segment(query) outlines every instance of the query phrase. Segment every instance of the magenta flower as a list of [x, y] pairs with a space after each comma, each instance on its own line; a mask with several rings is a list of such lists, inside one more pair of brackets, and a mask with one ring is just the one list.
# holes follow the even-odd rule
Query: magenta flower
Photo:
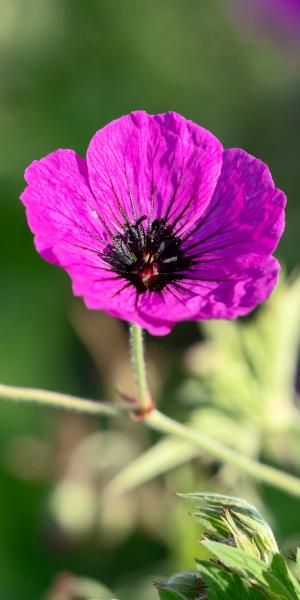
[[240, 149], [223, 149], [221, 143], [207, 130], [173, 112], [152, 116], [139, 110], [116, 120], [97, 132], [90, 142], [85, 161], [72, 150], [60, 149], [33, 163], [26, 169], [25, 178], [28, 184], [21, 197], [26, 207], [29, 225], [35, 236], [35, 248], [47, 260], [65, 269], [72, 279], [74, 294], [83, 297], [87, 308], [103, 310], [114, 316], [136, 323], [156, 335], [166, 334], [179, 320], [230, 319], [246, 314], [268, 297], [278, 280], [279, 264], [272, 254], [283, 230], [285, 195], [275, 187], [267, 165]]
[[[255, 11], [264, 18], [269, 20], [270, 19], [277, 23], [281, 28], [286, 27], [291, 29], [300, 28], [300, 0], [251, 0], [252, 10]], [[247, 0], [249, 4], [249, 0]]]
[[234, 19], [238, 18], [238, 25], [242, 24], [260, 30], [262, 26], [264, 32], [271, 35], [277, 44], [281, 45], [283, 49], [288, 50], [294, 60], [297, 60], [299, 53], [295, 53], [294, 45], [299, 46], [300, 38], [300, 0], [229, 0], [232, 6]]

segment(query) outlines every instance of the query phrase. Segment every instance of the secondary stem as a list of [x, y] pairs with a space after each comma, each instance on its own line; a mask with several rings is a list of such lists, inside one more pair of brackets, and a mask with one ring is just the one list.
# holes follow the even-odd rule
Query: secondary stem
[[0, 399], [9, 400], [14, 400], [29, 403], [36, 403], [55, 408], [59, 408], [81, 412], [93, 415], [101, 415], [116, 416], [120, 410], [124, 410], [128, 412], [130, 404], [117, 404], [114, 406], [108, 403], [90, 400], [65, 394], [39, 389], [28, 388], [11, 386], [0, 384]]
[[155, 409], [146, 419], [147, 425], [156, 430], [168, 434], [175, 435], [186, 441], [190, 441], [201, 449], [223, 462], [233, 465], [245, 473], [262, 482], [272, 485], [277, 488], [300, 497], [300, 479], [274, 468], [256, 461], [241, 454], [212, 438], [187, 427], [164, 415]]
[[[262, 482], [272, 485], [277, 488], [300, 497], [300, 480], [293, 476], [271, 467], [260, 463], [239, 453], [216, 440], [184, 425], [164, 415], [153, 408], [147, 386], [140, 386], [136, 389], [143, 389], [145, 404], [140, 403], [141, 411], [147, 425], [151, 428], [165, 434], [173, 435], [193, 444], [201, 451], [206, 452], [224, 463], [231, 464], [241, 471]], [[114, 406], [108, 403], [89, 400], [68, 395], [44, 390], [9, 386], [0, 384], [0, 399], [21, 401], [27, 403], [34, 402], [46, 406], [82, 412], [86, 414], [116, 416], [123, 411], [128, 413], [132, 408], [132, 404], [119, 403]]]
[[139, 413], [143, 418], [148, 426], [162, 433], [174, 435], [193, 444], [198, 448], [216, 458], [222, 462], [233, 465], [245, 473], [262, 482], [266, 483], [300, 497], [300, 479], [243, 455], [214, 439], [184, 425], [164, 415], [154, 408], [148, 388], [143, 343], [143, 334], [142, 330], [139, 326], [132, 324], [130, 328], [131, 354], [132, 362], [136, 385], [137, 403], [139, 407]]
[[130, 345], [132, 365], [135, 378], [136, 392], [136, 398], [141, 416], [144, 416], [149, 413], [153, 409], [153, 405], [150, 394], [147, 381], [146, 367], [144, 354], [143, 337], [143, 331], [138, 325], [132, 324], [130, 326]]

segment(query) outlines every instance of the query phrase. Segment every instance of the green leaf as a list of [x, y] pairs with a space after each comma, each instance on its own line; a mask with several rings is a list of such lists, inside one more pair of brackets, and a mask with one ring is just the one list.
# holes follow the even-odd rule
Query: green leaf
[[288, 567], [284, 559], [280, 554], [276, 554], [273, 558], [271, 565], [272, 571], [285, 585], [288, 590], [292, 593], [294, 598], [300, 598], [300, 586], [298, 582]]
[[163, 589], [173, 590], [183, 595], [186, 600], [198, 600], [200, 592], [206, 587], [202, 579], [197, 572], [181, 572], [158, 584], [158, 587], [161, 587]]
[[159, 590], [159, 594], [160, 600], [186, 600], [186, 597], [179, 593], [171, 589], [166, 588], [162, 588], [160, 589]]
[[224, 510], [224, 516], [221, 517], [223, 522], [227, 525], [228, 530], [229, 530], [234, 540], [235, 545], [249, 554], [254, 556], [259, 559], [261, 557], [259, 548], [256, 544], [256, 537], [257, 539], [256, 529], [249, 530], [249, 528], [241, 528], [236, 520], [235, 521], [236, 513], [228, 509]]
[[[181, 494], [180, 496], [191, 500], [197, 504], [197, 510], [192, 513], [203, 527], [209, 538], [214, 534], [218, 538], [220, 536], [234, 542], [236, 546], [247, 551], [254, 556], [263, 559], [268, 565], [273, 557], [274, 553], [278, 553], [278, 548], [272, 530], [268, 524], [254, 507], [246, 501], [236, 497], [227, 496], [219, 494], [213, 494], [205, 493], [185, 494]], [[225, 541], [221, 539], [218, 541]]]
[[263, 520], [260, 522], [259, 518], [261, 515], [257, 512], [251, 516], [247, 514], [238, 513], [234, 512], [235, 520], [243, 530], [246, 533], [255, 540], [255, 543], [260, 552], [262, 559], [268, 563], [272, 560], [274, 553], [278, 553], [278, 547], [272, 531], [267, 522]]
[[222, 567], [211, 562], [201, 561], [198, 565], [201, 574], [209, 589], [208, 600], [247, 600], [257, 598], [257, 600], [265, 600], [265, 595], [263, 595], [257, 590], [256, 596], [250, 596], [251, 589], [245, 585], [241, 577], [237, 574], [226, 570]]
[[280, 598], [287, 600], [298, 600], [298, 596], [291, 592], [281, 580], [269, 569], [265, 563], [250, 555], [241, 549], [206, 540], [201, 543], [207, 549], [220, 561], [227, 567], [235, 570], [241, 575], [251, 579], [254, 583], [256, 582], [262, 586], [268, 591], [272, 593], [271, 597]]
[[[250, 427], [249, 431], [251, 436], [251, 425], [256, 429], [258, 423], [268, 431], [287, 426], [293, 426], [295, 410], [294, 405], [294, 382], [297, 365], [297, 356], [299, 341], [300, 319], [300, 278], [287, 282], [281, 275], [281, 281], [271, 298], [251, 321], [241, 324], [237, 322], [208, 321], [203, 324], [207, 340], [205, 344], [198, 344], [188, 355], [190, 372], [200, 378], [202, 394], [206, 393], [210, 407], [219, 409], [223, 414], [230, 415], [236, 423], [246, 419]], [[255, 443], [263, 445], [267, 442], [268, 436], [263, 436], [258, 441], [253, 430], [253, 443], [245, 444], [244, 452], [250, 455]]]
[[215, 493], [200, 492], [196, 493], [178, 494], [178, 496], [188, 499], [200, 505], [198, 508], [202, 509], [202, 506], [209, 507], [214, 510], [220, 515], [224, 508], [227, 508], [243, 515], [248, 515], [253, 518], [257, 522], [266, 525], [270, 529], [267, 523], [260, 514], [255, 507], [246, 501], [238, 497], [219, 494]]
[[260, 560], [251, 555], [247, 554], [244, 550], [224, 544], [208, 540], [205, 540], [200, 543], [207, 549], [221, 562], [228, 567], [234, 569], [243, 574], [248, 574], [255, 580], [264, 583], [264, 574], [266, 570], [266, 565]]

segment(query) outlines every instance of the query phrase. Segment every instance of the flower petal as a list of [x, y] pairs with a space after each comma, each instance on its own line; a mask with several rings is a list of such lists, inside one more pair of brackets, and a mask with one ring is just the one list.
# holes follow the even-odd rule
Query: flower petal
[[[277, 282], [280, 266], [277, 260], [273, 257], [268, 257], [264, 262], [246, 269], [238, 275], [220, 283], [212, 282], [206, 284], [197, 283], [188, 291], [184, 291], [184, 287], [188, 290], [186, 283], [181, 289], [177, 287], [164, 291], [164, 298], [156, 299], [152, 296], [143, 299], [139, 313], [139, 321], [142, 326], [153, 334], [164, 335], [160, 331], [161, 322], [170, 330], [178, 321], [191, 320], [226, 319], [233, 319], [247, 314], [259, 304], [268, 298]], [[172, 299], [173, 293], [177, 294]]]
[[87, 160], [90, 184], [99, 206], [109, 223], [118, 231], [127, 218], [131, 223], [145, 215], [150, 220], [167, 217], [168, 222], [175, 223], [177, 229], [183, 231], [202, 214], [213, 194], [222, 165], [222, 145], [211, 133], [174, 112], [151, 116], [142, 111], [137, 111], [116, 120], [97, 132], [91, 141], [87, 153]]
[[56, 246], [63, 243], [67, 251], [73, 252], [75, 247], [78, 254], [84, 247], [89, 254], [98, 253], [103, 246], [100, 239], [108, 239], [101, 217], [96, 209], [94, 198], [90, 190], [86, 172], [86, 162], [71, 150], [58, 150], [39, 160], [32, 163], [25, 171], [25, 178], [28, 184], [21, 196], [21, 199], [25, 205], [30, 228], [35, 235], [35, 244], [37, 249], [46, 260], [64, 266], [64, 260], [61, 264], [55, 252]]
[[[247, 313], [268, 297], [277, 281], [279, 264], [271, 255], [283, 230], [285, 197], [275, 186], [266, 165], [238, 148], [224, 151], [217, 139], [207, 131], [174, 113], [151, 116], [143, 112], [136, 112], [117, 120], [95, 134], [88, 149], [87, 163], [70, 150], [58, 150], [29, 166], [25, 174], [28, 185], [21, 197], [26, 207], [29, 224], [35, 236], [36, 247], [44, 258], [64, 268], [72, 278], [74, 294], [82, 296], [88, 308], [104, 310], [110, 314], [140, 325], [153, 334], [164, 335], [179, 321], [218, 318], [231, 319]], [[182, 247], [193, 263], [182, 272], [174, 270], [174, 278], [159, 292], [147, 290], [140, 294], [122, 271], [114, 272], [101, 255], [103, 248], [111, 244], [117, 232], [124, 233], [124, 223], [132, 223], [145, 216], [144, 227], [155, 220], [165, 218], [167, 223], [173, 226], [173, 234], [182, 238]]]
[[285, 195], [279, 190], [275, 186], [267, 166], [259, 160], [239, 149], [224, 150], [222, 171], [212, 200], [205, 212], [186, 237], [184, 247], [189, 254], [194, 257], [200, 268], [209, 269], [210, 260], [212, 269], [216, 267], [216, 261], [221, 269], [223, 260], [223, 267], [228, 274], [240, 268], [245, 268], [245, 260], [248, 265], [257, 262], [257, 256], [265, 257], [275, 250], [284, 227], [284, 208], [286, 200]]
[[267, 300], [278, 281], [280, 266], [276, 258], [271, 256], [263, 261], [259, 262], [233, 277], [221, 283], [207, 298], [206, 304], [202, 306], [195, 318], [203, 320], [215, 318], [220, 319], [233, 319], [247, 314], [253, 310], [257, 305]]

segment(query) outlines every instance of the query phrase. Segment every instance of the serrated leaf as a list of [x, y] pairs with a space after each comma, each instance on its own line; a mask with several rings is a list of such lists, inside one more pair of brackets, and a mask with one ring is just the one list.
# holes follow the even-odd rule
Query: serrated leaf
[[202, 511], [202, 506], [216, 512], [216, 514], [220, 514], [220, 511], [226, 508], [233, 510], [242, 514], [247, 514], [251, 517], [255, 518], [258, 522], [265, 523], [265, 521], [256, 508], [245, 500], [235, 496], [230, 496], [217, 493], [199, 492], [194, 493], [179, 493], [178, 496], [189, 500], [200, 505], [198, 506]]
[[234, 573], [231, 573], [223, 568], [210, 562], [201, 561], [198, 566], [201, 575], [209, 588], [208, 600], [248, 600], [248, 593], [240, 576]]
[[244, 551], [238, 548], [208, 540], [205, 540], [200, 543], [214, 555], [220, 562], [229, 567], [235, 569], [243, 574], [247, 573], [253, 577], [256, 580], [263, 583], [264, 581], [264, 574], [266, 570], [266, 565], [260, 560], [248, 554]]
[[164, 581], [157, 584], [160, 588], [164, 589], [173, 590], [177, 592], [182, 594], [186, 600], [199, 600], [200, 593], [206, 587], [202, 579], [197, 572], [188, 572], [184, 571], [177, 574]]
[[[204, 346], [198, 344], [189, 358], [190, 370], [201, 378], [201, 389], [206, 391], [211, 406], [218, 407], [220, 411], [231, 414], [233, 420], [246, 419], [254, 424], [259, 423], [269, 431], [272, 427], [279, 428], [285, 423], [293, 426], [294, 402], [294, 383], [297, 364], [297, 354], [299, 342], [300, 310], [300, 278], [287, 282], [281, 276], [279, 285], [270, 299], [252, 320], [242, 324], [238, 322], [219, 322], [209, 321], [203, 324], [208, 340]], [[259, 443], [264, 444], [263, 436]]]
[[240, 512], [239, 514], [235, 514], [235, 517], [238, 523], [243, 527], [244, 531], [247, 531], [248, 535], [253, 536], [255, 531], [255, 541], [262, 554], [262, 558], [267, 562], [272, 558], [273, 554], [278, 552], [278, 547], [273, 533], [270, 527], [267, 522], [263, 520], [260, 522], [259, 518], [261, 515], [257, 512], [254, 518]]
[[248, 551], [255, 556], [263, 559], [268, 565], [271, 561], [274, 553], [278, 553], [278, 548], [272, 530], [268, 524], [256, 509], [246, 501], [236, 497], [227, 496], [219, 494], [201, 493], [190, 494], [181, 494], [180, 496], [193, 501], [197, 505], [197, 509], [192, 513], [204, 528], [208, 537], [212, 537], [212, 533], [234, 540], [236, 546]]
[[179, 593], [171, 589], [166, 588], [162, 588], [160, 589], [159, 590], [159, 594], [160, 600], [186, 600], [186, 597]]
[[288, 567], [284, 559], [280, 554], [276, 554], [273, 558], [271, 565], [272, 571], [282, 581], [286, 587], [293, 595], [293, 597], [297, 599], [300, 598], [300, 586], [298, 582]]
[[238, 527], [237, 523], [236, 523], [234, 518], [236, 513], [227, 509], [222, 517], [222, 521], [226, 524], [234, 540], [236, 547], [243, 549], [245, 552], [258, 558], [260, 558], [260, 552], [258, 547], [256, 544], [256, 540], [255, 529], [250, 532], [248, 531], [245, 533], [242, 528]]
[[285, 600], [295, 600], [295, 595], [292, 594], [275, 574], [267, 568], [266, 564], [242, 550], [238, 548], [227, 546], [227, 545], [205, 540], [202, 544], [207, 549], [220, 561], [227, 567], [235, 570], [240, 574], [251, 578], [253, 581], [258, 583], [272, 593], [275, 598], [281, 598]]

